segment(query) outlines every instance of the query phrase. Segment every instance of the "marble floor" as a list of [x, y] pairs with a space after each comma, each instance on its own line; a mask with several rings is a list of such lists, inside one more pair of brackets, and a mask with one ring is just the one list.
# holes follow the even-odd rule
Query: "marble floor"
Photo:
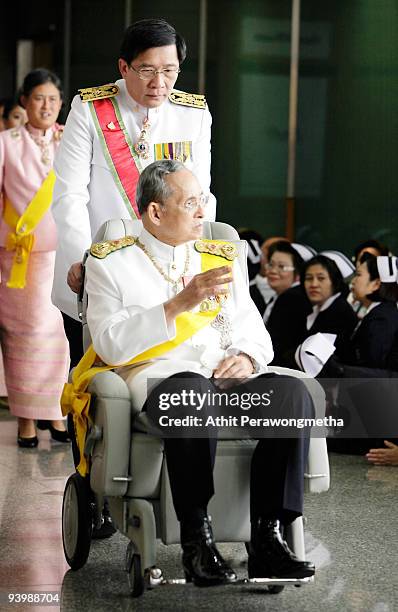
[[[263, 587], [238, 585], [200, 589], [191, 585], [158, 587], [135, 601], [129, 597], [123, 565], [128, 540], [119, 533], [108, 540], [93, 542], [87, 564], [77, 572], [70, 571], [64, 558], [61, 537], [61, 511], [64, 482], [73, 469], [69, 448], [49, 442], [49, 432], [39, 432], [39, 448], [32, 450], [21, 450], [16, 447], [16, 423], [4, 407], [0, 408], [0, 610], [51, 610], [90, 612], [139, 610], [164, 611], [210, 610], [306, 612], [395, 612], [398, 608], [398, 468], [368, 466], [363, 458], [331, 454], [332, 485], [328, 493], [306, 496], [306, 545], [308, 557], [316, 563], [317, 571], [314, 583], [300, 588], [287, 587], [279, 595], [269, 595]], [[166, 577], [182, 577], [178, 546], [158, 545], [158, 559]], [[246, 553], [243, 545], [225, 545], [220, 545], [221, 551], [243, 578], [246, 571]], [[8, 605], [8, 597], [35, 592], [49, 593], [52, 606], [34, 603]]]

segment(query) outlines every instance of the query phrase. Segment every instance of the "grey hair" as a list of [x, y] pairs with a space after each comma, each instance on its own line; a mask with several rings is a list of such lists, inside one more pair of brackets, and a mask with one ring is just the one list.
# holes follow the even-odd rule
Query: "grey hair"
[[150, 203], [155, 202], [162, 204], [172, 194], [172, 190], [167, 184], [165, 180], [165, 176], [184, 169], [185, 167], [181, 162], [173, 160], [163, 159], [152, 163], [146, 167], [140, 176], [136, 190], [136, 201], [140, 215], [145, 213]]

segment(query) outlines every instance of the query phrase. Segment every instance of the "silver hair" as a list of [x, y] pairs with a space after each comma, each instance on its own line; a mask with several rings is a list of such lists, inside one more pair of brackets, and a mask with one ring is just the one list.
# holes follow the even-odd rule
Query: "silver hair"
[[163, 204], [166, 199], [171, 195], [172, 191], [165, 180], [165, 176], [184, 169], [185, 167], [180, 161], [166, 159], [153, 162], [144, 169], [139, 179], [136, 190], [136, 200], [139, 211], [141, 215], [146, 212], [148, 205], [152, 202]]

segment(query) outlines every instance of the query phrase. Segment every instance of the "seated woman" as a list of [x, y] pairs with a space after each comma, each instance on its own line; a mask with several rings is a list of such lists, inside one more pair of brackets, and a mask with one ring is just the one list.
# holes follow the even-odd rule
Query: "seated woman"
[[340, 254], [334, 251], [334, 260], [329, 256], [322, 254], [318, 255], [306, 262], [301, 275], [301, 283], [312, 306], [313, 310], [307, 317], [306, 328], [303, 332], [303, 336], [307, 337], [320, 332], [337, 334], [335, 345], [337, 350], [351, 335], [357, 323], [357, 317], [347, 302], [348, 286], [344, 281], [344, 277], [355, 269], [349, 267], [349, 262]]
[[[380, 242], [376, 239], [369, 239], [360, 243], [355, 247], [353, 257], [355, 268], [358, 267], [361, 258], [364, 253], [369, 253], [375, 256], [388, 256], [390, 251], [388, 247]], [[355, 300], [352, 290], [348, 293], [347, 301], [352, 307], [358, 318], [362, 319], [366, 312], [366, 309], [359, 301]]]
[[354, 254], [353, 258], [355, 266], [360, 263], [360, 259], [365, 252], [375, 256], [389, 256], [389, 249], [386, 245], [382, 244], [379, 240], [371, 238], [360, 243], [356, 246], [354, 250]]
[[[354, 268], [350, 261], [341, 253], [333, 250], [316, 256], [305, 262], [301, 274], [301, 286], [304, 290], [309, 302], [313, 309], [302, 322], [302, 329], [297, 332], [301, 343], [307, 338], [320, 332], [336, 334], [335, 347], [339, 347], [350, 337], [357, 323], [357, 317], [347, 302], [348, 286], [344, 279], [353, 273]], [[282, 366], [293, 368], [303, 368], [300, 359], [296, 354], [298, 345], [292, 344], [289, 350], [284, 351]]]
[[[375, 369], [377, 377], [388, 376], [388, 372], [392, 370], [398, 373], [398, 312], [397, 308], [398, 292], [396, 258], [384, 256], [377, 257], [365, 252], [361, 257], [352, 285], [354, 297], [366, 308], [366, 313], [351, 339], [340, 353], [341, 360], [345, 364], [370, 369]], [[364, 375], [372, 375], [365, 371]]]
[[269, 262], [269, 250], [272, 244], [280, 241], [290, 243], [290, 242], [286, 237], [270, 236], [261, 245], [261, 254], [260, 269], [255, 278], [256, 285], [264, 301], [264, 305], [260, 315], [263, 315], [265, 310], [265, 306], [271, 298], [275, 295], [275, 291], [270, 287], [267, 276], [267, 265]]
[[[333, 377], [379, 379], [398, 378], [398, 312], [397, 308], [398, 292], [398, 280], [397, 258], [384, 256], [377, 257], [365, 252], [361, 258], [352, 284], [354, 297], [366, 308], [366, 313], [351, 338], [339, 351], [337, 358], [332, 357], [325, 365], [321, 375]], [[371, 446], [383, 446], [383, 440], [333, 440], [330, 446], [334, 451], [363, 453]], [[379, 420], [389, 412], [389, 396], [379, 397], [377, 401]], [[361, 397], [361, 401], [370, 406], [370, 400], [366, 401], [366, 389], [358, 387], [357, 397]], [[372, 416], [373, 410], [365, 418]], [[373, 388], [369, 387], [370, 392], [374, 392]], [[360, 411], [361, 418], [365, 411]], [[357, 401], [358, 409], [362, 408]]]
[[304, 262], [296, 249], [290, 244], [285, 241], [280, 241], [271, 245], [269, 252], [269, 261], [266, 266], [269, 285], [276, 293], [267, 304], [263, 318], [267, 329], [271, 337], [274, 350], [274, 358], [272, 365], [285, 365], [286, 354], [293, 346], [297, 346], [301, 343], [307, 315], [311, 312], [311, 305], [299, 282], [301, 270]]

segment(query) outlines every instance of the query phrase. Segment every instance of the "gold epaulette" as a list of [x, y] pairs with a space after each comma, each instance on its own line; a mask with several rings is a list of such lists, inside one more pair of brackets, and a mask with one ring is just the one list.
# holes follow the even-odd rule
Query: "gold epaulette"
[[83, 88], [78, 90], [82, 102], [87, 102], [116, 96], [119, 92], [119, 87], [112, 83], [96, 87]]
[[172, 90], [168, 97], [171, 102], [176, 104], [202, 109], [206, 109], [206, 100], [204, 95], [198, 94], [187, 93], [182, 91], [176, 90]]
[[133, 236], [126, 236], [121, 238], [113, 240], [110, 240], [93, 244], [90, 249], [90, 254], [95, 257], [102, 259], [106, 257], [111, 253], [126, 247], [134, 245], [136, 242], [137, 238]]
[[196, 251], [200, 253], [205, 253], [220, 256], [232, 262], [238, 255], [237, 246], [230, 242], [224, 242], [208, 240], [201, 239], [196, 241], [194, 245]]

